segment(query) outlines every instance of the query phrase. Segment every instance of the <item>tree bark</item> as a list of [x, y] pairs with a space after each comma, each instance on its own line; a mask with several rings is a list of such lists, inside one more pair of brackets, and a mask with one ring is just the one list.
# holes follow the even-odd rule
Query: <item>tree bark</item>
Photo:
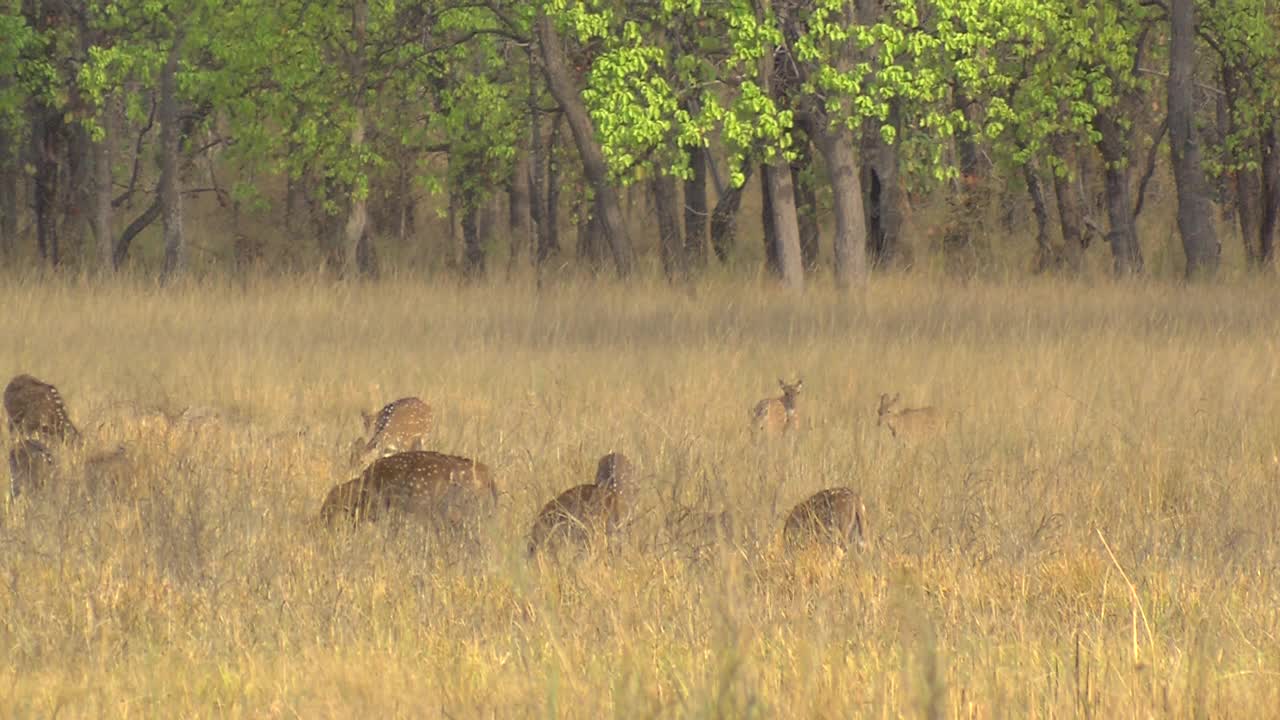
[[103, 130], [103, 139], [92, 142], [92, 156], [91, 160], [93, 177], [91, 226], [95, 242], [96, 262], [99, 272], [106, 275], [114, 270], [113, 256], [114, 242], [111, 232], [112, 188], [112, 175], [110, 146], [113, 135], [113, 119], [109, 99], [104, 99], [99, 120]]
[[528, 154], [521, 154], [516, 161], [507, 189], [508, 201], [508, 230], [510, 238], [510, 251], [507, 270], [509, 275], [513, 271], [526, 248], [532, 247], [530, 189], [529, 175], [530, 171], [530, 159]]
[[1270, 267], [1274, 261], [1277, 218], [1280, 213], [1280, 146], [1277, 142], [1277, 134], [1275, 121], [1271, 120], [1263, 131], [1261, 144], [1262, 148], [1261, 176], [1262, 186], [1262, 216], [1259, 229], [1260, 239], [1260, 261], [1263, 267]]
[[[349, 67], [350, 79], [358, 86], [353, 99], [353, 115], [350, 133], [350, 151], [358, 153], [365, 143], [366, 119], [363, 95], [358, 88], [364, 83], [365, 63], [364, 59], [367, 30], [368, 8], [366, 0], [356, 0], [352, 8], [352, 38], [353, 47], [350, 54]], [[359, 188], [354, 183], [347, 188], [348, 200], [348, 213], [343, 229], [343, 235], [340, 246], [340, 274], [344, 277], [353, 277], [362, 272], [359, 259], [359, 246], [365, 235], [368, 219], [368, 195], [362, 195]]]
[[1186, 278], [1191, 279], [1211, 276], [1216, 273], [1220, 260], [1220, 246], [1214, 226], [1209, 191], [1201, 161], [1201, 155], [1194, 120], [1194, 85], [1195, 13], [1194, 0], [1170, 0], [1170, 70], [1168, 83], [1169, 135], [1177, 193], [1177, 221], [1187, 259]]
[[5, 130], [0, 126], [0, 261], [8, 261], [15, 257], [17, 246], [19, 175], [19, 166], [15, 144]]
[[776, 230], [776, 224], [770, 188], [771, 167], [767, 165], [760, 165], [761, 218], [762, 234], [764, 245], [766, 270], [776, 277], [781, 277], [781, 267], [778, 252], [779, 247]]
[[657, 172], [651, 181], [651, 185], [658, 222], [660, 256], [664, 274], [669, 282], [674, 282], [681, 276], [681, 241], [679, 215], [677, 207], [678, 197], [675, 179], [668, 174]]
[[802, 291], [805, 283], [800, 244], [798, 222], [794, 198], [793, 182], [789, 166], [780, 159], [776, 159], [769, 165], [768, 180], [768, 190], [775, 234], [780, 279], [789, 290]]
[[832, 128], [826, 120], [819, 118], [815, 132], [815, 138], [826, 165], [833, 194], [833, 208], [836, 227], [833, 241], [835, 285], [839, 288], [865, 284], [867, 277], [867, 226], [860, 174], [850, 136], [839, 127]]
[[550, 91], [564, 112], [577, 146], [585, 175], [595, 194], [600, 226], [608, 242], [619, 277], [626, 278], [631, 274], [633, 263], [631, 242], [623, 220], [617, 192], [609, 180], [607, 165], [588, 112], [569, 70], [560, 36], [549, 17], [542, 13], [536, 20], [537, 35]]
[[158, 109], [160, 128], [161, 163], [159, 189], [165, 253], [161, 280], [170, 281], [185, 269], [186, 253], [183, 225], [183, 203], [182, 199], [179, 156], [181, 151], [181, 141], [176, 80], [181, 40], [175, 36], [160, 76], [160, 97]]
[[558, 255], [561, 251], [559, 218], [560, 200], [560, 160], [557, 151], [559, 145], [564, 115], [558, 112], [552, 124], [546, 148], [547, 163], [545, 213], [546, 225], [545, 238], [547, 245], [539, 250], [539, 257], [543, 259]]
[[[1063, 260], [1068, 271], [1073, 274], [1079, 273], [1083, 267], [1084, 236], [1083, 231], [1083, 215], [1080, 198], [1074, 191], [1070, 177], [1054, 172], [1053, 185], [1063, 244]], [[1054, 152], [1067, 167], [1074, 167], [1074, 150], [1062, 137], [1056, 137], [1053, 141]]]
[[1101, 136], [1099, 147], [1105, 166], [1105, 202], [1109, 224], [1107, 240], [1112, 249], [1114, 274], [1121, 277], [1140, 274], [1143, 270], [1143, 259], [1137, 236], [1130, 190], [1128, 156], [1129, 141], [1124, 131], [1108, 109], [1100, 111], [1095, 117], [1095, 127]]
[[692, 177], [684, 183], [684, 197], [685, 201], [684, 214], [685, 237], [684, 246], [684, 271], [691, 272], [703, 269], [707, 261], [707, 224], [708, 220], [707, 193], [707, 160], [705, 150], [700, 145], [688, 149], [688, 158], [692, 171]]
[[813, 160], [811, 149], [811, 135], [806, 130], [793, 146], [796, 151], [796, 158], [789, 165], [791, 173], [797, 217], [802, 266], [808, 274], [817, 270], [820, 239], [817, 215], [817, 201], [812, 170]]
[[474, 197], [464, 197], [463, 202], [461, 225], [464, 245], [463, 270], [465, 276], [469, 278], [477, 278], [483, 276], [485, 272], [485, 254], [482, 246], [478, 220], [479, 211]]
[[34, 209], [38, 252], [41, 259], [56, 267], [60, 261], [60, 250], [57, 233], [57, 200], [60, 195], [60, 157], [63, 151], [64, 129], [61, 120], [56, 113], [37, 100], [33, 114], [31, 130], [33, 163], [35, 171], [33, 180], [34, 190]]
[[1036, 242], [1037, 252], [1033, 271], [1038, 274], [1060, 267], [1063, 263], [1063, 256], [1051, 243], [1048, 232], [1048, 214], [1041, 181], [1033, 166], [1029, 163], [1023, 163], [1023, 173], [1026, 186], [1032, 203], [1033, 213], [1036, 223]]
[[742, 195], [754, 169], [754, 165], [746, 164], [744, 168], [744, 176], [742, 185], [728, 188], [720, 197], [712, 213], [710, 227], [712, 247], [718, 260], [723, 263], [727, 262], [736, 244], [736, 218], [741, 205]]
[[897, 256], [901, 243], [906, 211], [900, 168], [901, 164], [898, 146], [884, 142], [881, 132], [883, 126], [898, 127], [898, 102], [891, 100], [888, 118], [883, 123], [871, 118], [864, 123], [863, 158], [860, 182], [863, 193], [864, 216], [866, 220], [869, 256], [876, 267], [887, 266]]

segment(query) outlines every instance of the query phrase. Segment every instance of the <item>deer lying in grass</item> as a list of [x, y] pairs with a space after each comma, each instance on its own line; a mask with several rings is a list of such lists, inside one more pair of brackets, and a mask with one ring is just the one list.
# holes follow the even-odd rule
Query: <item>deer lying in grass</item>
[[489, 466], [468, 458], [427, 451], [408, 451], [380, 458], [364, 469], [359, 477], [336, 486], [328, 493], [320, 512], [321, 519], [332, 526], [342, 519], [350, 523], [379, 520], [390, 513], [441, 521], [448, 527], [458, 527], [487, 507], [491, 509], [497, 504], [497, 491]]
[[859, 494], [849, 487], [837, 487], [819, 491], [795, 507], [786, 519], [783, 533], [785, 544], [790, 548], [798, 548], [810, 543], [835, 544], [847, 550], [852, 547], [861, 548], [866, 545], [868, 532], [865, 506]]

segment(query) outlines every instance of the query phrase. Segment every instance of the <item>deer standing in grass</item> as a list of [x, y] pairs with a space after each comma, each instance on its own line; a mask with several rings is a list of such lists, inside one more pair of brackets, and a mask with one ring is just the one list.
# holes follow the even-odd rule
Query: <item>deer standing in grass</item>
[[629, 459], [621, 452], [613, 452], [600, 458], [594, 482], [573, 487], [563, 492], [544, 506], [539, 512], [530, 531], [527, 549], [531, 557], [543, 548], [565, 542], [588, 545], [601, 534], [612, 535], [623, 525], [630, 512], [630, 504], [634, 489], [633, 482], [634, 468]]
[[429, 451], [407, 451], [377, 459], [356, 478], [332, 488], [321, 507], [320, 518], [330, 526], [341, 520], [351, 522], [374, 521], [392, 513], [442, 521], [445, 526], [457, 528], [486, 508], [491, 509], [497, 504], [497, 490], [489, 466], [468, 458]]
[[865, 506], [859, 494], [849, 487], [837, 487], [819, 491], [795, 507], [786, 519], [783, 534], [787, 547], [794, 548], [813, 542], [837, 545], [847, 550], [851, 547], [863, 548], [866, 544], [868, 531]]
[[11, 434], [20, 437], [30, 437], [58, 443], [80, 441], [80, 432], [70, 420], [64, 403], [56, 387], [27, 374], [19, 374], [8, 383], [3, 394], [3, 403], [7, 414]]
[[783, 394], [781, 396], [763, 399], [756, 404], [752, 412], [753, 427], [767, 435], [777, 435], [785, 432], [797, 430], [800, 422], [797, 407], [798, 398], [804, 382], [798, 378], [795, 383], [788, 384], [779, 378], [778, 382]]
[[352, 449], [351, 462], [352, 466], [360, 466], [372, 458], [383, 457], [400, 452], [424, 449], [425, 443], [434, 426], [433, 408], [417, 397], [405, 397], [389, 403], [376, 413], [362, 412], [367, 441], [362, 438], [357, 440]]
[[891, 397], [887, 394], [881, 394], [879, 403], [877, 424], [888, 428], [892, 436], [907, 443], [917, 442], [940, 432], [946, 425], [946, 418], [937, 408], [929, 406], [917, 408], [899, 408], [900, 394], [895, 394]]

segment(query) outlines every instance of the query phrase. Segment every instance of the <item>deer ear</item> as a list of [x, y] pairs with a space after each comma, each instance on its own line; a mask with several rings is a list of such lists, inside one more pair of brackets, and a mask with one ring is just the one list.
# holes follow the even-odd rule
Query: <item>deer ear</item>
[[780, 387], [785, 388], [786, 384], [783, 380], [779, 378], [777, 381]]

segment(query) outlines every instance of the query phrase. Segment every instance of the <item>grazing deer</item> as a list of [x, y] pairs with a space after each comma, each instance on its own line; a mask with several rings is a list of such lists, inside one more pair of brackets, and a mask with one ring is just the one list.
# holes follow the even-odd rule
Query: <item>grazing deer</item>
[[901, 394], [896, 394], [891, 397], [887, 394], [881, 394], [879, 405], [877, 426], [887, 426], [893, 438], [909, 443], [919, 441], [937, 433], [946, 426], [946, 418], [936, 407], [904, 408], [897, 409]]
[[795, 507], [786, 519], [784, 527], [784, 540], [788, 546], [794, 548], [813, 541], [835, 544], [847, 550], [851, 545], [860, 548], [866, 545], [867, 526], [865, 505], [858, 493], [847, 487], [838, 487], [819, 491]]
[[794, 384], [787, 384], [779, 378], [778, 382], [783, 392], [782, 396], [764, 399], [756, 404], [752, 412], [752, 420], [756, 429], [770, 435], [774, 435], [799, 429], [799, 418], [797, 412], [797, 401], [804, 382], [798, 378]]
[[371, 456], [383, 457], [400, 452], [424, 449], [425, 441], [433, 429], [434, 421], [432, 408], [418, 397], [405, 397], [389, 403], [375, 414], [361, 411], [367, 440], [358, 439], [353, 447], [351, 462], [353, 466], [363, 465]]
[[320, 512], [321, 519], [331, 526], [342, 518], [350, 522], [373, 521], [391, 513], [442, 519], [446, 525], [457, 527], [487, 504], [491, 508], [497, 504], [497, 491], [489, 466], [468, 458], [427, 451], [408, 451], [379, 458], [362, 471], [359, 477], [336, 486], [328, 493]]
[[71, 421], [59, 392], [53, 385], [41, 381], [28, 374], [20, 374], [12, 379], [4, 390], [3, 403], [8, 416], [10, 433], [17, 436], [34, 437], [54, 442], [77, 442], [80, 438], [80, 432]]
[[14, 499], [28, 491], [37, 491], [52, 479], [56, 471], [56, 461], [50, 449], [38, 440], [27, 438], [18, 442], [9, 452], [9, 464], [11, 479], [10, 493]]
[[541, 548], [565, 542], [586, 545], [602, 532], [611, 536], [624, 524], [630, 510], [629, 506], [634, 490], [633, 483], [634, 467], [623, 453], [614, 452], [600, 458], [594, 483], [575, 486], [563, 492], [544, 506], [539, 512], [530, 531], [527, 549], [530, 556], [534, 556]]

